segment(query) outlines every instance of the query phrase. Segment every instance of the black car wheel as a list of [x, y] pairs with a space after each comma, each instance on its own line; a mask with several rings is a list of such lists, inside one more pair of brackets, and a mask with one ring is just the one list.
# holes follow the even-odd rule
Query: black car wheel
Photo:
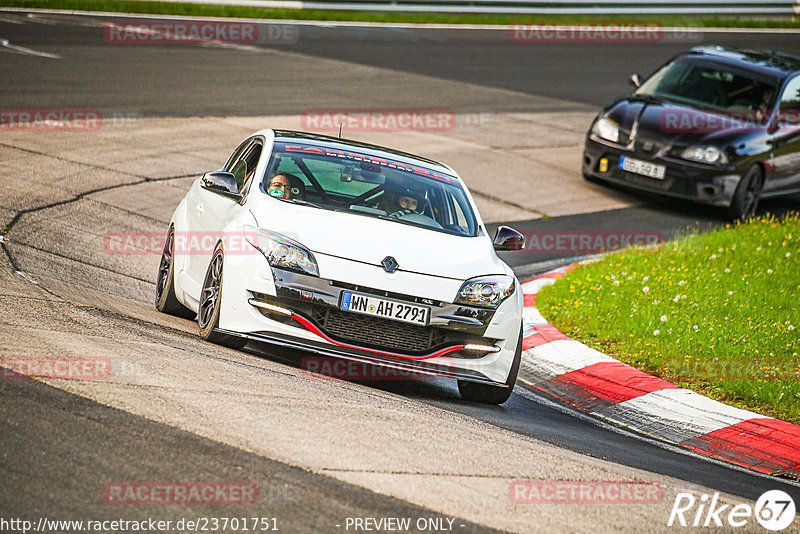
[[738, 185], [728, 212], [729, 217], [734, 220], [747, 220], [755, 216], [757, 210], [763, 184], [763, 176], [759, 165], [753, 165], [744, 175]]
[[205, 276], [200, 298], [197, 317], [201, 337], [205, 340], [213, 343], [225, 345], [235, 348], [242, 348], [248, 343], [246, 339], [219, 333], [218, 329], [221, 310], [221, 301], [223, 277], [224, 252], [221, 243], [216, 247]]
[[469, 401], [482, 403], [499, 405], [507, 401], [513, 391], [516, 381], [521, 361], [522, 345], [522, 329], [520, 326], [520, 332], [513, 362], [507, 378], [505, 387], [459, 380], [458, 383], [458, 388], [462, 398]]
[[176, 297], [174, 287], [174, 227], [170, 226], [166, 239], [159, 266], [156, 284], [156, 293], [155, 306], [160, 312], [179, 317], [190, 319], [194, 317], [194, 313], [179, 302]]

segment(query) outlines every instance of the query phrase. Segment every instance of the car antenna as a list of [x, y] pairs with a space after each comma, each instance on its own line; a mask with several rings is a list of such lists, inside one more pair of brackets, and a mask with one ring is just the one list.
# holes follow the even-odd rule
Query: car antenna
[[340, 123], [339, 131], [338, 136], [339, 140], [340, 138], [341, 140], [342, 130], [343, 123]]

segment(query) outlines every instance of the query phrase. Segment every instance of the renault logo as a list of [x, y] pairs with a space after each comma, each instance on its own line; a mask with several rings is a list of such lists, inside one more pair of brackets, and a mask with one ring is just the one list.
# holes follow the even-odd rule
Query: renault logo
[[395, 258], [391, 256], [386, 256], [381, 262], [383, 269], [388, 273], [392, 273], [398, 269], [399, 265]]

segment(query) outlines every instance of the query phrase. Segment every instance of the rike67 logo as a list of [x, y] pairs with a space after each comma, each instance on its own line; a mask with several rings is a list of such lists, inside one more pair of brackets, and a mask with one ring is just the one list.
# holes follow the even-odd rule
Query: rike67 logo
[[764, 528], [771, 531], [780, 531], [792, 524], [796, 514], [796, 506], [791, 496], [780, 490], [770, 490], [760, 496], [754, 507], [745, 503], [733, 505], [719, 503], [719, 493], [715, 493], [711, 496], [704, 494], [698, 498], [690, 493], [678, 493], [666, 526], [719, 527], [743, 527], [749, 525], [753, 517]]

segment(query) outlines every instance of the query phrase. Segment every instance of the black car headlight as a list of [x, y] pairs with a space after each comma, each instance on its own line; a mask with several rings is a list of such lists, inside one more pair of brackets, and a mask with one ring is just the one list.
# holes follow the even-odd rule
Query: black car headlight
[[591, 131], [593, 135], [615, 143], [619, 142], [619, 125], [606, 117], [598, 118], [593, 125]]
[[315, 257], [311, 251], [299, 243], [283, 235], [260, 228], [245, 227], [245, 237], [249, 243], [262, 253], [271, 266], [315, 276], [319, 276], [319, 270]]
[[515, 279], [507, 275], [491, 275], [472, 278], [464, 282], [460, 288], [454, 303], [495, 309], [507, 298], [513, 293], [515, 285]]
[[728, 159], [724, 152], [715, 146], [690, 146], [683, 151], [681, 155], [682, 158], [687, 160], [719, 165], [728, 165]]

